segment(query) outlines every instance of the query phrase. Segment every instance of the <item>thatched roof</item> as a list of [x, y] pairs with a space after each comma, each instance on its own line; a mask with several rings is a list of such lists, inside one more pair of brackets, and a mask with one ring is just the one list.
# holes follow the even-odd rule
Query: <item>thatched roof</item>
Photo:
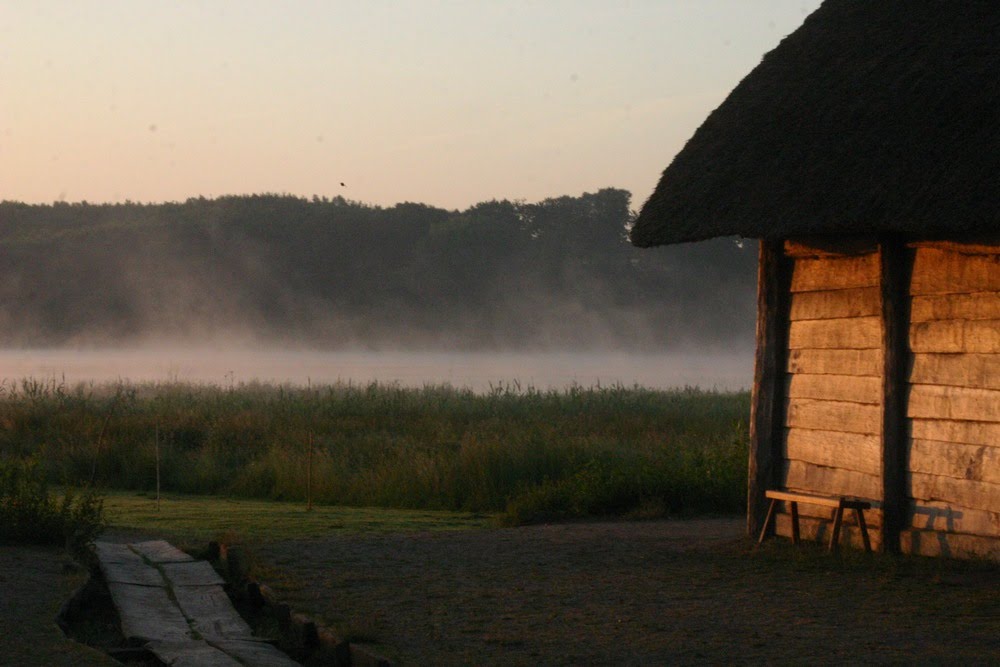
[[708, 118], [664, 172], [658, 187], [644, 206], [632, 232], [632, 243], [643, 246], [699, 240], [722, 235], [768, 238], [808, 235], [899, 232], [931, 236], [1000, 232], [1000, 0], [828, 0], [756, 67]]

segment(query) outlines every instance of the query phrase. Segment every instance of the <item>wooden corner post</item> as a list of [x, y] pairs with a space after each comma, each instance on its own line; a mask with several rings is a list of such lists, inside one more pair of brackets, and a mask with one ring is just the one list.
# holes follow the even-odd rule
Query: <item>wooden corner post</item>
[[883, 527], [882, 550], [896, 553], [900, 552], [900, 535], [905, 525], [907, 505], [906, 474], [908, 463], [906, 408], [908, 375], [910, 359], [909, 338], [910, 305], [909, 290], [913, 264], [913, 255], [899, 235], [883, 235], [879, 240], [881, 282], [883, 367], [882, 418], [882, 455], [881, 460]]
[[750, 420], [750, 444], [748, 478], [748, 505], [747, 524], [749, 536], [757, 536], [764, 527], [768, 504], [764, 494], [768, 489], [778, 486], [781, 456], [781, 440], [784, 426], [785, 410], [783, 392], [787, 356], [791, 278], [791, 261], [783, 256], [784, 241], [762, 239], [759, 244], [757, 321], [756, 332], [757, 343]]

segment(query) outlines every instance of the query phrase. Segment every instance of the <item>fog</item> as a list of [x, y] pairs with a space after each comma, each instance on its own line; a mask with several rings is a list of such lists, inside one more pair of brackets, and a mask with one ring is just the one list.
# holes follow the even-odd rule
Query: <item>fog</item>
[[137, 383], [185, 382], [211, 384], [226, 387], [256, 381], [280, 384], [393, 383], [406, 387], [445, 384], [484, 393], [497, 386], [542, 390], [584, 386], [638, 385], [651, 388], [673, 388], [689, 386], [721, 390], [744, 389], [752, 383], [753, 348], [720, 351], [641, 353], [613, 352], [492, 352], [335, 351], [325, 352], [275, 349], [158, 347], [123, 349], [27, 349], [0, 351], [0, 366], [5, 384], [28, 377], [72, 386], [82, 383], [105, 384], [121, 380]]

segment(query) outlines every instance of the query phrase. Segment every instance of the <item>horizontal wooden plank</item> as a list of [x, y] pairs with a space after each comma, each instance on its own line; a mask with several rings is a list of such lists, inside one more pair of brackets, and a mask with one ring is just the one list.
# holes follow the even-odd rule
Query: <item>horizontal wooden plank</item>
[[1000, 537], [1000, 513], [991, 511], [972, 509], [945, 503], [925, 501], [917, 501], [908, 511], [907, 524], [915, 529]]
[[800, 258], [794, 260], [791, 287], [791, 292], [800, 292], [867, 287], [875, 287], [879, 285], [880, 271], [878, 254], [868, 254], [860, 256], [819, 258]]
[[802, 237], [786, 240], [784, 244], [784, 253], [786, 257], [800, 258], [835, 257], [870, 254], [878, 252], [878, 240], [873, 236], [838, 236], [829, 237]]
[[912, 419], [909, 423], [910, 434], [913, 439], [918, 439], [981, 445], [997, 446], [1000, 441], [1000, 424], [995, 423], [924, 419]]
[[921, 353], [913, 355], [909, 381], [914, 384], [922, 384], [1000, 390], [1000, 354], [935, 354]]
[[818, 466], [799, 461], [786, 461], [785, 466], [783, 487], [790, 491], [800, 491], [827, 494], [853, 496], [862, 499], [876, 500], [881, 498], [881, 479], [877, 476], [850, 470]]
[[972, 445], [924, 440], [913, 440], [910, 447], [909, 464], [910, 471], [960, 479], [1000, 484], [1000, 442], [996, 446]]
[[911, 497], [918, 501], [936, 501], [980, 510], [993, 511], [1000, 507], [1000, 485], [991, 483], [957, 479], [950, 477], [909, 472]]
[[820, 320], [842, 318], [853, 318], [869, 316], [879, 316], [881, 311], [880, 292], [876, 287], [795, 293], [791, 296], [790, 317], [791, 321], [806, 320]]
[[867, 405], [843, 402], [791, 398], [786, 401], [786, 426], [792, 428], [832, 431], [878, 435], [881, 430], [881, 422], [882, 414], [880, 406]]
[[1000, 255], [972, 255], [946, 251], [933, 248], [918, 248], [916, 252], [910, 289], [912, 295], [919, 295], [1000, 291]]
[[976, 292], [978, 293], [916, 296], [911, 299], [911, 322], [920, 322], [944, 320], [1000, 320], [1000, 292]]
[[803, 320], [790, 323], [789, 349], [875, 349], [881, 347], [881, 320], [877, 317], [860, 317], [823, 320]]
[[975, 535], [953, 534], [944, 534], [934, 531], [903, 531], [900, 538], [902, 552], [923, 556], [956, 558], [961, 559], [982, 559], [1000, 561], [1000, 539]]
[[881, 451], [879, 436], [834, 431], [793, 428], [786, 430], [783, 445], [783, 458], [802, 461], [816, 465], [842, 468], [862, 472], [873, 475], [879, 475], [881, 470]]
[[[799, 522], [801, 539], [818, 542], [824, 545], [828, 544], [833, 522], [801, 516]], [[860, 530], [852, 524], [842, 525], [839, 547], [846, 548], [864, 549]], [[775, 516], [775, 533], [781, 537], [791, 538], [791, 517], [785, 513]], [[879, 550], [881, 546], [881, 530], [870, 526], [868, 531], [871, 544], [874, 550]]]
[[858, 350], [803, 350], [789, 350], [787, 369], [789, 373], [847, 375], [877, 377], [881, 377], [883, 362], [883, 354], [881, 349]]
[[983, 353], [996, 354], [1000, 353], [1000, 320], [944, 320], [928, 322], [916, 322], [911, 324], [909, 335], [911, 350], [915, 353]]
[[840, 506], [841, 500], [840, 496], [830, 495], [818, 495], [810, 493], [782, 491], [780, 490], [769, 490], [765, 492], [765, 497], [769, 499], [808, 504], [836, 508]]
[[876, 405], [881, 403], [882, 383], [881, 378], [847, 375], [786, 374], [785, 395], [792, 398], [806, 398], [841, 401]]
[[911, 418], [956, 420], [995, 423], [1000, 422], [1000, 391], [996, 390], [959, 387], [947, 387], [919, 384], [915, 384], [910, 387], [907, 409], [907, 416]]
[[1000, 234], [991, 233], [972, 235], [964, 235], [964, 237], [950, 240], [917, 240], [911, 241], [906, 245], [911, 248], [929, 248], [951, 252], [955, 252], [967, 254], [985, 254], [989, 255], [1000, 254]]

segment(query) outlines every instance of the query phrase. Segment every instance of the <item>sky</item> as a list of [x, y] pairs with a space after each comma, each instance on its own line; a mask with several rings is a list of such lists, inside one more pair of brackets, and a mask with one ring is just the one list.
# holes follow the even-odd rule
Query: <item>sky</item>
[[490, 199], [536, 200], [618, 187], [631, 191], [636, 209], [650, 195], [660, 173], [704, 119], [756, 64], [819, 5], [821, 0], [635, 0], [441, 1], [87, 0], [0, 0], [0, 201], [158, 202], [261, 192], [343, 197], [384, 207], [409, 200], [457, 210]]

